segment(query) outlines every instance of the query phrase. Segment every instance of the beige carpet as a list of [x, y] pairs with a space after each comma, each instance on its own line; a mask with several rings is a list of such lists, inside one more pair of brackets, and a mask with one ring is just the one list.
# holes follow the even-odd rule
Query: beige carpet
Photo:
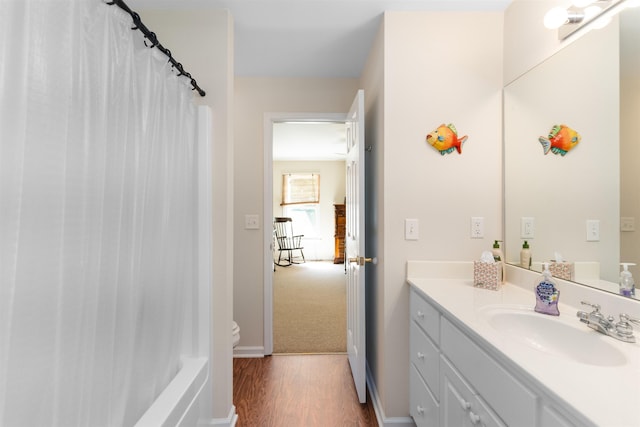
[[273, 329], [274, 353], [346, 353], [346, 277], [344, 273], [344, 265], [327, 262], [308, 262], [287, 267], [276, 266], [276, 270], [273, 274]]

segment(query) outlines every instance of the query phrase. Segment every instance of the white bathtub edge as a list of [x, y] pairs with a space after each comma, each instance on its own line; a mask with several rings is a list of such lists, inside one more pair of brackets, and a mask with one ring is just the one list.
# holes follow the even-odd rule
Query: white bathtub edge
[[142, 416], [135, 425], [135, 427], [144, 427], [175, 426], [179, 425], [182, 419], [197, 399], [208, 378], [208, 358], [181, 357], [181, 361], [182, 365], [180, 370], [174, 378]]

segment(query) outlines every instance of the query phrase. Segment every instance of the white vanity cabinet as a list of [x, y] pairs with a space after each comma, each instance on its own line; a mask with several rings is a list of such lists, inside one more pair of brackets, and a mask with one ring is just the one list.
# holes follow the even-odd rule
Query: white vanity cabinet
[[410, 351], [410, 413], [418, 427], [428, 427], [441, 425], [439, 419], [440, 415], [439, 402], [440, 377], [439, 362], [440, 357], [439, 346], [439, 326], [440, 314], [422, 297], [411, 298]]
[[446, 313], [442, 313], [425, 298], [424, 294], [412, 286], [410, 294], [410, 413], [418, 427], [426, 426], [433, 427], [441, 426], [498, 427], [512, 426], [525, 427], [570, 427], [579, 425], [560, 415], [561, 409], [550, 405], [533, 391], [536, 387], [529, 384], [485, 351], [477, 341], [482, 338], [473, 337], [455, 324], [456, 320]]

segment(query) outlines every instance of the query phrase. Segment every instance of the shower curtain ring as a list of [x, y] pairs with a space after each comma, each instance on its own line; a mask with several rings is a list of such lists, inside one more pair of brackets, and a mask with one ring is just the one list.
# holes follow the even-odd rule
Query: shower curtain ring
[[146, 47], [153, 48], [158, 45], [158, 41], [156, 36], [154, 32], [151, 32], [147, 35], [145, 35], [145, 39], [148, 39], [152, 44], [149, 46], [146, 41], [144, 43]]
[[178, 70], [179, 74], [177, 75], [178, 77], [181, 76], [185, 75], [185, 72], [183, 67], [181, 63], [176, 63], [176, 67], [174, 67]]
[[[135, 26], [131, 28], [131, 30], [135, 30], [139, 29], [140, 25], [142, 22], [140, 15], [136, 12], [134, 12], [131, 14], [134, 25]], [[114, 0], [115, 3], [118, 0]]]

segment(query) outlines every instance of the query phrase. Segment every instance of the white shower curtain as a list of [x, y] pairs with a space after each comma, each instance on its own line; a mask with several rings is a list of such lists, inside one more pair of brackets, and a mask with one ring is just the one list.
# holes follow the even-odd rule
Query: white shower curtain
[[131, 16], [98, 0], [0, 0], [0, 426], [132, 426], [178, 371], [181, 351], [185, 295], [193, 289], [195, 278], [196, 193], [196, 113], [187, 79], [177, 77], [163, 53], [145, 46], [141, 32], [132, 30]]

